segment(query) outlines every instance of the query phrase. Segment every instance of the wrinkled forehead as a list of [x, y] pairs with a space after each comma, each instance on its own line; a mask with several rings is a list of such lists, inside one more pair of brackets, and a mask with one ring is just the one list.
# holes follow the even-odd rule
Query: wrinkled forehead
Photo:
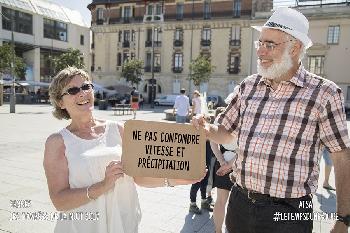
[[287, 38], [289, 34], [287, 34], [287, 33], [277, 29], [265, 28], [263, 28], [260, 33], [259, 38], [260, 41], [265, 41], [278, 42]]

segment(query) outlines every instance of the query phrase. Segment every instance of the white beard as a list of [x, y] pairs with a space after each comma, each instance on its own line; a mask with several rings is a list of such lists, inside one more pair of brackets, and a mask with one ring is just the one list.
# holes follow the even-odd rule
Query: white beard
[[270, 67], [266, 68], [262, 67], [260, 60], [259, 58], [257, 61], [257, 68], [258, 74], [259, 74], [263, 77], [273, 79], [279, 78], [280, 77], [286, 73], [291, 69], [293, 65], [291, 57], [289, 54], [289, 51], [291, 46], [288, 46], [286, 47], [281, 59], [281, 62], [277, 63], [273, 63]]

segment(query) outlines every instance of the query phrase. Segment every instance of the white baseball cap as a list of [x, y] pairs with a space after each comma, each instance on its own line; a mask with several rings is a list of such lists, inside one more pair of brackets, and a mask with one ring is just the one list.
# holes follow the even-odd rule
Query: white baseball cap
[[275, 10], [275, 11], [263, 26], [251, 26], [260, 32], [263, 28], [267, 28], [280, 30], [289, 34], [297, 39], [301, 41], [306, 49], [312, 46], [312, 40], [308, 37], [309, 23], [306, 17], [300, 12], [290, 8], [282, 7]]

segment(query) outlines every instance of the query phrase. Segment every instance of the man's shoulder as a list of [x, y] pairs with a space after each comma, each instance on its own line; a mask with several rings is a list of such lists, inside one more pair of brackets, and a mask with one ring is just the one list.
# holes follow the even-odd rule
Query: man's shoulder
[[316, 74], [306, 71], [305, 76], [305, 83], [309, 84], [308, 85], [308, 88], [313, 88], [311, 89], [320, 88], [324, 91], [328, 93], [333, 95], [333, 94], [341, 92], [341, 88], [334, 82], [326, 78], [320, 76]]

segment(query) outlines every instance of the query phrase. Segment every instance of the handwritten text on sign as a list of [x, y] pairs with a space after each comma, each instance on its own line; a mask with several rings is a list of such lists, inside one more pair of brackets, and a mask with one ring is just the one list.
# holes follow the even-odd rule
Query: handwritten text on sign
[[122, 157], [124, 169], [127, 174], [133, 176], [147, 176], [156, 177], [179, 178], [195, 179], [201, 177], [203, 173], [205, 164], [205, 140], [203, 132], [195, 130], [192, 125], [178, 124], [132, 120], [125, 123], [123, 146], [123, 155]]

